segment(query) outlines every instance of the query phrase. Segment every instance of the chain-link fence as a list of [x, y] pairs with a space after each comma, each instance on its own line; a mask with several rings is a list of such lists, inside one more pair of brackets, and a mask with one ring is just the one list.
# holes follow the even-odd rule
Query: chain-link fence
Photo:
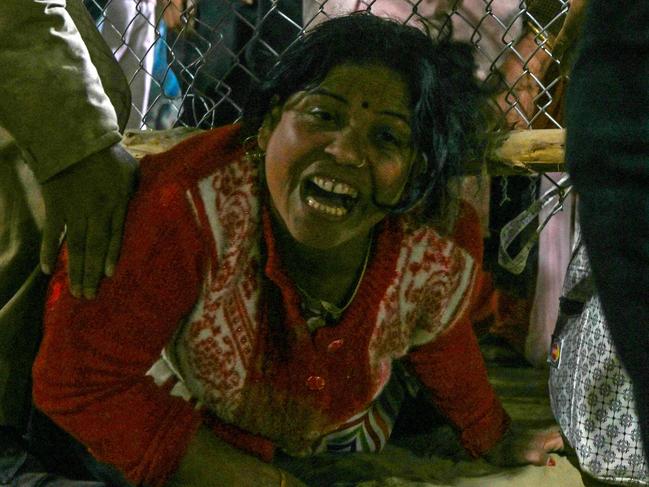
[[559, 31], [569, 9], [569, 0], [199, 0], [84, 0], [102, 34], [114, 52], [130, 83], [133, 99], [133, 108], [128, 127], [162, 129], [177, 126], [211, 127], [236, 120], [241, 114], [246, 95], [252, 83], [260, 78], [297, 36], [328, 17], [358, 10], [368, 10], [377, 15], [387, 16], [427, 29], [432, 36], [448, 35], [475, 45], [479, 78], [498, 86], [499, 95], [496, 101], [509, 125], [521, 128], [560, 128], [561, 93], [563, 84], [559, 60], [552, 55], [551, 42]]
[[[448, 36], [475, 45], [478, 76], [494, 90], [494, 103], [507, 126], [524, 129], [563, 128], [561, 112], [566, 70], [558, 48], [553, 53], [553, 44], [569, 16], [570, 0], [84, 0], [130, 81], [133, 103], [128, 129], [164, 129], [181, 126], [207, 128], [232, 122], [240, 117], [248, 92], [299, 35], [331, 16], [362, 10], [393, 18], [427, 30], [431, 36]], [[463, 178], [462, 195], [478, 210], [486, 238], [485, 261], [493, 271], [496, 285], [530, 300], [536, 283], [537, 256], [525, 261], [519, 277], [504, 271], [497, 265], [502, 228], [542, 194], [556, 190], [558, 201], [544, 209], [539, 218], [530, 218], [526, 230], [516, 229], [516, 239], [508, 250], [513, 256], [521, 248], [529, 252], [527, 243], [536, 241], [549, 216], [565, 208], [561, 218], [552, 218], [557, 227], [541, 236], [539, 254], [553, 256], [552, 248], [570, 248], [572, 203], [565, 199], [567, 192], [558, 182], [558, 174], [544, 174], [540, 177], [482, 179]], [[560, 288], [562, 275], [544, 270], [547, 265], [539, 261], [537, 272]], [[554, 266], [565, 269], [567, 262]]]

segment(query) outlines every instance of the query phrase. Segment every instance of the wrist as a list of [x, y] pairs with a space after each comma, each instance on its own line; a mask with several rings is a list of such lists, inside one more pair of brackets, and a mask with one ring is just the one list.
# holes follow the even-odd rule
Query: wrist
[[501, 438], [491, 449], [486, 452], [483, 456], [489, 463], [496, 465], [508, 465], [512, 463], [513, 459], [513, 448], [514, 432], [510, 426], [505, 432]]

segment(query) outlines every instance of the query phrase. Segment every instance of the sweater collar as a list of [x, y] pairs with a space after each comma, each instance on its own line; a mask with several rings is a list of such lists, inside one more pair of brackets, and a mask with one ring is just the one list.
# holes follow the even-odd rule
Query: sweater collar
[[[343, 314], [337, 326], [343, 326], [349, 322], [357, 322], [368, 310], [369, 305], [380, 303], [389, 285], [396, 276], [396, 265], [400, 251], [403, 231], [401, 223], [398, 217], [387, 216], [375, 229], [375, 242], [366, 271], [361, 281], [355, 297]], [[266, 203], [262, 208], [262, 218], [263, 236], [266, 252], [265, 275], [271, 281], [280, 289], [286, 311], [287, 325], [294, 326], [303, 325], [305, 321], [301, 311], [301, 297], [295, 285], [287, 273], [286, 268], [277, 249], [277, 244], [273, 229], [271, 213]]]

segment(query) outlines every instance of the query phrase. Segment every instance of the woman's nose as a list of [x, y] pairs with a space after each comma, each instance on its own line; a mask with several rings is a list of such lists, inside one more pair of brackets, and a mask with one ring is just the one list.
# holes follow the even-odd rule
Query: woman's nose
[[361, 136], [354, 130], [350, 126], [337, 132], [333, 135], [333, 139], [326, 145], [325, 152], [333, 156], [339, 164], [343, 164], [361, 167], [364, 165], [366, 158], [365, 150], [363, 148], [363, 144]]

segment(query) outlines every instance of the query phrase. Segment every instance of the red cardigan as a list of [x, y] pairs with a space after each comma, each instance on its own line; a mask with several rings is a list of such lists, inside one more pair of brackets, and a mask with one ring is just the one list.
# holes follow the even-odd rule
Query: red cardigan
[[[234, 170], [244, 165], [236, 127], [225, 127], [194, 137], [166, 153], [143, 160], [141, 184], [130, 205], [120, 262], [113, 277], [103, 281], [95, 301], [77, 300], [68, 293], [63, 255], [49, 288], [43, 342], [34, 367], [34, 396], [37, 406], [88, 447], [99, 460], [115, 465], [135, 484], [162, 486], [174, 472], [199, 425], [204, 422], [225, 440], [269, 460], [276, 443], [282, 445], [282, 432], [274, 424], [263, 424], [263, 417], [278, 418], [271, 405], [263, 412], [261, 397], [246, 398], [250, 391], [283, 391], [305, 407], [321, 407], [329, 430], [372, 402], [389, 377], [389, 359], [404, 357], [430, 392], [437, 407], [458, 429], [462, 443], [473, 456], [484, 453], [500, 439], [509, 422], [488, 381], [469, 317], [481, 260], [480, 230], [474, 213], [466, 206], [454, 239], [474, 257], [429, 229], [409, 231], [400, 219], [387, 219], [378, 233], [376, 249], [354, 303], [338, 325], [317, 330], [313, 336], [301, 331], [306, 327], [299, 310], [299, 298], [278, 257], [268, 224], [263, 238], [261, 212], [245, 205], [258, 198], [256, 173]], [[262, 358], [275, 353], [263, 338], [267, 333], [264, 314], [241, 315], [255, 323], [214, 322], [215, 297], [241, 264], [229, 266], [240, 245], [228, 246], [241, 233], [241, 221], [265, 240], [268, 256], [265, 266], [248, 255], [238, 283], [242, 300], [254, 298], [257, 282], [262, 273], [279, 287], [287, 333], [294, 341], [289, 363], [276, 365], [266, 378], [255, 368]], [[242, 376], [223, 391], [186, 400], [171, 393], [178, 380], [156, 381], [150, 371], [183, 323], [186, 328], [185, 344], [197, 364], [210, 355], [201, 342], [192, 342], [191, 337], [205, 330], [205, 317], [211, 317], [212, 332], [230, 326], [231, 339], [244, 328], [253, 327], [248, 337], [238, 338], [236, 366], [245, 368]], [[404, 316], [410, 316], [423, 306], [430, 318], [415, 341], [414, 319], [408, 326], [381, 322], [389, 307], [402, 305], [385, 298], [404, 281], [410, 282], [409, 294], [425, 300]], [[227, 224], [215, 230], [213, 208], [206, 208], [205, 191], [215, 199], [244, 201], [245, 212], [220, 215]], [[425, 269], [441, 283], [432, 294], [421, 293], [416, 278]], [[443, 294], [460, 287], [453, 271], [466, 261], [472, 276], [453, 298]], [[203, 377], [198, 371], [193, 379], [209, 389], [211, 377]], [[220, 365], [231, 353], [211, 355]], [[332, 356], [332, 343], [347, 343]], [[416, 257], [414, 249], [425, 249], [427, 257]], [[327, 385], [313, 385], [313, 376]], [[207, 373], [220, 368], [207, 364]], [[224, 377], [232, 377], [232, 367]]]

